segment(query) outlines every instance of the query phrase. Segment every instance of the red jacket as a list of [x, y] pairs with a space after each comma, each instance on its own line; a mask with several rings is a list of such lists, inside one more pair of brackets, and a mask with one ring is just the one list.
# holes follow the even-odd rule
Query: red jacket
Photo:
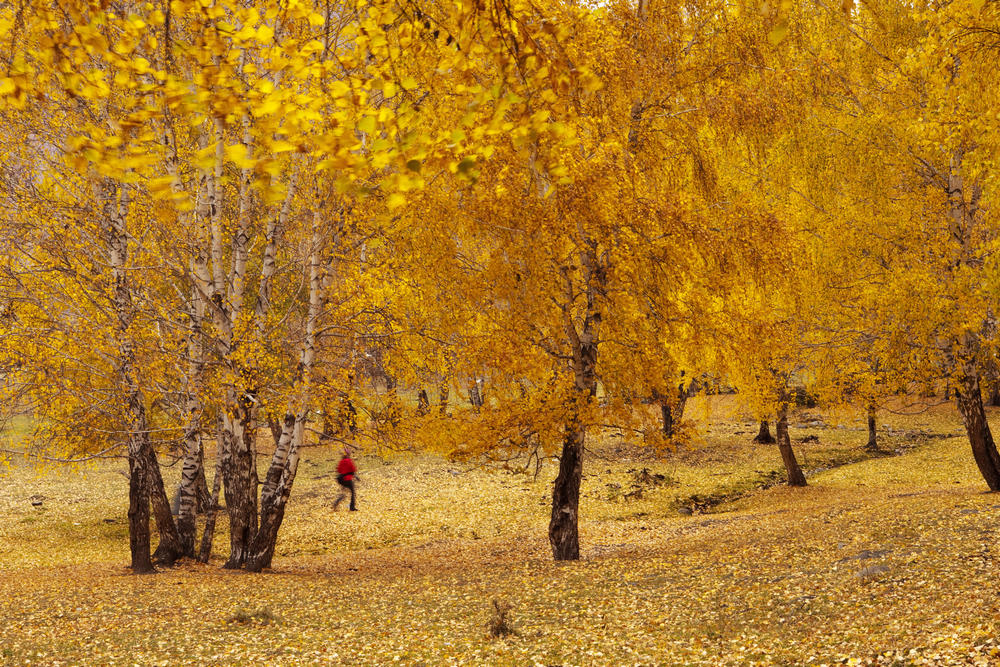
[[355, 464], [349, 456], [344, 456], [340, 461], [337, 468], [338, 477], [342, 476], [345, 481], [352, 481], [357, 470]]

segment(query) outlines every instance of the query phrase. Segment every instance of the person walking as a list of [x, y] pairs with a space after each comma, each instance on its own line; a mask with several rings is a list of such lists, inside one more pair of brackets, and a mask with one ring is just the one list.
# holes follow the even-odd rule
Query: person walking
[[350, 511], [357, 511], [356, 502], [355, 481], [357, 477], [357, 469], [353, 461], [350, 457], [349, 451], [345, 447], [344, 454], [337, 467], [337, 479], [338, 483], [341, 487], [340, 492], [333, 505], [333, 509], [336, 511], [339, 505], [346, 497], [348, 492], [350, 493]]

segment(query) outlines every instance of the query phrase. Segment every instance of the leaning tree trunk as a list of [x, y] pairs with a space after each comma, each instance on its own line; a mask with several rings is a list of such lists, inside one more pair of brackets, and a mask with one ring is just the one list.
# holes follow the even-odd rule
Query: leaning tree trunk
[[[978, 332], [966, 331], [959, 342], [957, 357], [958, 371], [955, 390], [959, 410], [962, 416], [976, 463], [991, 491], [1000, 491], [1000, 459], [985, 414], [980, 383], [981, 340]], [[949, 170], [948, 190], [950, 227], [949, 232], [962, 242], [962, 262], [964, 266], [976, 268], [979, 260], [973, 253], [973, 235], [980, 220], [978, 204], [983, 190], [975, 183], [965, 183], [962, 167], [965, 149], [960, 148], [954, 152]], [[983, 329], [995, 329], [992, 315], [988, 314]]]
[[304, 341], [300, 355], [298, 385], [297, 406], [285, 415], [281, 435], [261, 490], [261, 505], [260, 526], [253, 540], [245, 565], [247, 570], [258, 572], [271, 565], [279, 531], [296, 474], [304, 437], [305, 423], [311, 398], [312, 371], [316, 355], [318, 322], [323, 308], [323, 273], [321, 265], [323, 246], [320, 215], [318, 209], [313, 214], [312, 247], [309, 260], [309, 302]]
[[1000, 491], [1000, 458], [989, 427], [983, 405], [978, 373], [971, 366], [958, 380], [956, 390], [957, 403], [964, 423], [977, 466], [991, 491]]
[[796, 459], [790, 440], [787, 419], [787, 405], [783, 404], [779, 409], [776, 427], [777, 440], [782, 459], [787, 475], [787, 482], [789, 486], [803, 487], [807, 485], [805, 477]]
[[770, 432], [768, 420], [761, 420], [760, 422], [758, 434], [753, 438], [753, 442], [763, 444], [775, 444], [775, 439]]
[[220, 415], [217, 432], [217, 461], [211, 494], [206, 516], [206, 521], [198, 556], [199, 563], [208, 563], [211, 556], [212, 549], [223, 476], [223, 462], [227, 459], [226, 451], [229, 446], [226, 432]]
[[279, 531], [297, 470], [304, 433], [305, 413], [285, 416], [286, 429], [282, 432], [280, 447], [275, 452], [265, 480], [261, 495], [261, 511], [260, 524], [252, 544], [245, 566], [248, 571], [257, 572], [270, 567], [275, 550]]
[[879, 450], [879, 446], [877, 440], [876, 417], [876, 409], [874, 404], [870, 403], [867, 408], [868, 440], [866, 447], [867, 450], [875, 452]]

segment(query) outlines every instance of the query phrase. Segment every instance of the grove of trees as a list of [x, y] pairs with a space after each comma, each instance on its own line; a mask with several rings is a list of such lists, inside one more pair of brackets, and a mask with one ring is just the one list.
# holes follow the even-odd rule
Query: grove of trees
[[[530, 462], [557, 457], [549, 535], [554, 559], [579, 558], [580, 487], [588, 438], [609, 425], [635, 433], [648, 447], [670, 446], [690, 394], [719, 383], [735, 388], [760, 419], [772, 422], [790, 485], [806, 485], [788, 435], [789, 405], [803, 385], [825, 401], [853, 403], [868, 416], [874, 449], [878, 406], [896, 392], [953, 390], [976, 463], [990, 491], [1000, 490], [1000, 458], [986, 419], [982, 395], [998, 378], [1000, 110], [1000, 4], [989, 0], [765, 3], [715, 0], [460, 0], [445, 4], [430, 0], [25, 0], [0, 4], [0, 361], [4, 413], [31, 415], [30, 453], [59, 462], [125, 454], [128, 460], [131, 567], [139, 573], [184, 557], [209, 560], [219, 504], [229, 512], [229, 567], [257, 571], [270, 566], [304, 446], [312, 443], [429, 450], [459, 458]], [[159, 469], [164, 456], [183, 461], [176, 518]]]

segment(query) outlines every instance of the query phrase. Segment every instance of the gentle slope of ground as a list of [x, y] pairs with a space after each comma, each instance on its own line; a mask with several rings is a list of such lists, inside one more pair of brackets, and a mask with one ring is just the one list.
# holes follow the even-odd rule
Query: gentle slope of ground
[[[501, 665], [734, 664], [827, 664], [856, 659], [894, 664], [1000, 664], [995, 641], [1000, 609], [996, 552], [1000, 497], [985, 493], [965, 441], [952, 409], [942, 406], [913, 416], [890, 416], [887, 444], [903, 454], [815, 471], [857, 457], [867, 435], [850, 418], [799, 412], [793, 437], [819, 435], [819, 442], [796, 444], [806, 469], [814, 471], [806, 489], [772, 487], [688, 517], [678, 512], [692, 497], [747, 490], [781, 464], [775, 448], [750, 445], [753, 423], [715, 408], [699, 415], [704, 441], [666, 458], [617, 460], [634, 452], [610, 439], [589, 456], [582, 503], [582, 561], [553, 564], [545, 540], [551, 466], [536, 479], [426, 459], [388, 462], [364, 458], [359, 512], [331, 512], [333, 453], [312, 449], [294, 491], [273, 572], [255, 576], [186, 564], [153, 576], [134, 577], [126, 570], [122, 464], [108, 464], [86, 472], [38, 477], [25, 466], [8, 470], [0, 501], [7, 518], [0, 530], [0, 664], [480, 664]], [[514, 635], [496, 640], [487, 632], [495, 600], [509, 604]], [[45, 495], [41, 508], [30, 505], [30, 495]]]

